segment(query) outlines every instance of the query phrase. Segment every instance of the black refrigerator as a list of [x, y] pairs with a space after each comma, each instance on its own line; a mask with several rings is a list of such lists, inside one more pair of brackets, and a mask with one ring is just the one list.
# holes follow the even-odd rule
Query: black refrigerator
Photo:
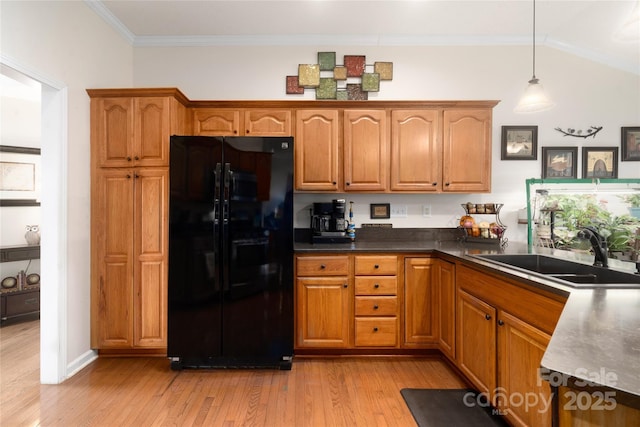
[[168, 336], [167, 354], [174, 370], [185, 368], [270, 368], [290, 369], [293, 355], [293, 137], [228, 137], [172, 136], [170, 142], [170, 158]]

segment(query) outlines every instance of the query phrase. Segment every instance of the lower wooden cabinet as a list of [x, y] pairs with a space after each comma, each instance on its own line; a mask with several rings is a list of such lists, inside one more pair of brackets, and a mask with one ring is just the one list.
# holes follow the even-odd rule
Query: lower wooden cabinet
[[[557, 298], [548, 297], [522, 288], [492, 276], [460, 265], [456, 270], [457, 305], [456, 342], [456, 362], [458, 367], [480, 392], [486, 393], [496, 407], [513, 426], [551, 426], [551, 409], [544, 405], [550, 400], [550, 389], [547, 383], [539, 379], [539, 369], [541, 360], [561, 312], [564, 302]], [[537, 404], [529, 404], [535, 397]]]
[[456, 303], [455, 280], [455, 264], [439, 258], [435, 266], [434, 283], [436, 291], [435, 307], [433, 309], [435, 313], [437, 321], [437, 332], [439, 348], [445, 356], [449, 357], [451, 360], [455, 359], [456, 349], [455, 343], [456, 331], [455, 327], [456, 319]]
[[418, 257], [405, 258], [404, 271], [405, 276], [404, 291], [404, 345], [409, 346], [415, 346], [419, 347], [426, 344], [437, 344], [437, 333], [435, 312], [436, 294], [436, 288], [434, 284], [434, 271], [438, 261], [434, 258]]
[[348, 276], [349, 270], [349, 259], [348, 255], [340, 256], [332, 256], [327, 256], [296, 257], [296, 308], [295, 313], [296, 332], [295, 345], [299, 348], [346, 348], [350, 342], [351, 302], [353, 298], [353, 293]]

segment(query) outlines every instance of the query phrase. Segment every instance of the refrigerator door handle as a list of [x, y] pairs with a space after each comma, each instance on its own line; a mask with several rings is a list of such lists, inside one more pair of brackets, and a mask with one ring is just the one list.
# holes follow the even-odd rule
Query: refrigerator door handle
[[224, 188], [222, 210], [223, 217], [222, 219], [225, 224], [229, 221], [229, 202], [231, 194], [231, 179], [233, 173], [230, 168], [230, 163], [224, 163]]

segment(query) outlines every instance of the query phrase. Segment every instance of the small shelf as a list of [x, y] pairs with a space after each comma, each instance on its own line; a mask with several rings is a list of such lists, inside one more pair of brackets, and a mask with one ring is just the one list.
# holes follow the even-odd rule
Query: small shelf
[[23, 245], [6, 246], [0, 247], [0, 262], [10, 262], [34, 259], [40, 259], [40, 245], [28, 245]]

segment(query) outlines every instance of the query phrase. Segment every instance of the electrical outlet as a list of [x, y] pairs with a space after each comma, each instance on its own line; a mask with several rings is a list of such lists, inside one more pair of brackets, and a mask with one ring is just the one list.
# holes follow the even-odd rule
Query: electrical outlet
[[423, 205], [422, 207], [422, 211], [423, 217], [431, 217], [431, 205]]
[[393, 217], [407, 217], [407, 205], [391, 205], [390, 208], [390, 216]]

